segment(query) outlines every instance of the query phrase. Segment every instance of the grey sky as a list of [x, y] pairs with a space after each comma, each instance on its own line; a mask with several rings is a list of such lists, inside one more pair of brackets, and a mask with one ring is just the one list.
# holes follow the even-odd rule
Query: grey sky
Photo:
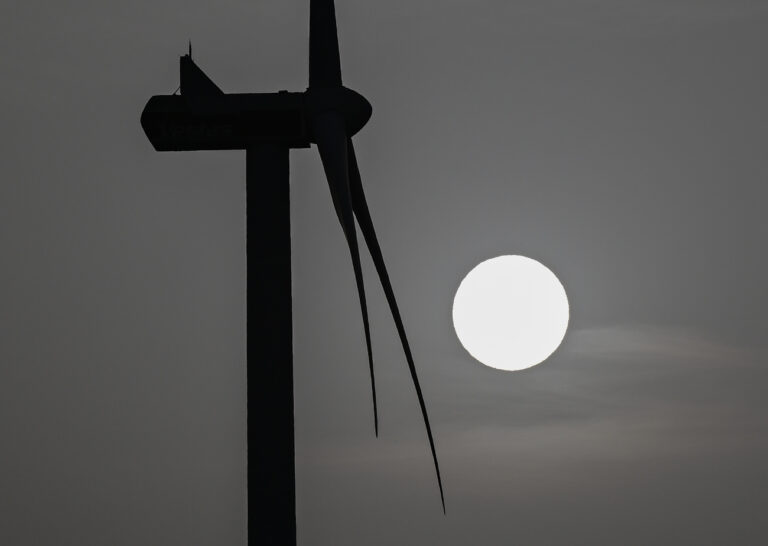
[[[768, 4], [743, 0], [337, 1], [345, 83], [372, 101], [375, 116], [355, 141], [369, 201], [415, 353], [443, 467], [448, 517], [442, 516], [427, 444], [404, 359], [370, 262], [365, 260], [379, 388], [381, 438], [374, 439], [364, 341], [350, 262], [315, 150], [293, 152], [292, 171], [298, 520], [300, 545], [522, 544], [527, 545], [763, 544], [766, 540], [768, 343], [764, 205], [767, 187]], [[138, 116], [150, 95], [171, 93], [178, 86], [178, 59], [191, 37], [196, 61], [224, 91], [303, 90], [307, 84], [308, 1], [294, 1], [14, 2], [0, 7], [0, 151], [0, 543], [17, 546], [245, 544], [244, 153], [155, 154], [141, 130]], [[528, 371], [507, 374], [482, 367], [463, 352], [450, 323], [452, 297], [463, 275], [484, 258], [520, 253], [542, 261], [562, 278], [572, 305], [571, 330], [553, 359]]]

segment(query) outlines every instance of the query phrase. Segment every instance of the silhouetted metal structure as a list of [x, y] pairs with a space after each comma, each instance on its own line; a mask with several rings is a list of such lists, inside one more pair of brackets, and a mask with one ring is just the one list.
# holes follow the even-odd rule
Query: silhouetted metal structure
[[247, 225], [248, 385], [248, 516], [249, 544], [289, 546], [296, 542], [294, 453], [289, 178], [289, 149], [318, 146], [335, 208], [350, 250], [362, 312], [372, 387], [375, 432], [378, 436], [378, 419], [373, 361], [365, 294], [354, 218], [363, 233], [396, 324], [422, 412], [439, 485], [441, 500], [445, 509], [442, 485], [430, 424], [406, 334], [370, 216], [351, 139], [369, 120], [373, 109], [365, 98], [342, 85], [334, 0], [310, 0], [310, 87], [301, 93], [224, 94], [192, 60], [191, 51], [180, 59], [180, 95], [152, 96], [141, 115], [141, 124], [156, 151], [246, 150]]

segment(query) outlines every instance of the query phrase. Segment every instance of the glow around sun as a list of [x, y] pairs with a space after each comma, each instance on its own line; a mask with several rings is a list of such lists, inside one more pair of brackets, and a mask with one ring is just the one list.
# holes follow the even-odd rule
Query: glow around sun
[[567, 330], [569, 319], [569, 303], [564, 287], [552, 271], [538, 261], [522, 256], [500, 256], [483, 262], [474, 268], [461, 283], [455, 297], [453, 307], [453, 322], [458, 338], [466, 350], [476, 359], [486, 365], [497, 369], [510, 371], [526, 369], [544, 361], [559, 347]]

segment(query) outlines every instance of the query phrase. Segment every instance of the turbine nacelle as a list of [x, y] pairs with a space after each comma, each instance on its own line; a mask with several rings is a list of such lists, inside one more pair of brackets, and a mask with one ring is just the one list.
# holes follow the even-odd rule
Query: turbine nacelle
[[317, 116], [330, 111], [336, 112], [344, 121], [346, 131], [350, 136], [358, 133], [370, 119], [372, 112], [371, 104], [360, 94], [343, 86], [311, 88], [304, 92], [228, 94], [222, 92], [194, 62], [188, 54], [180, 57], [180, 94], [152, 96], [141, 115], [141, 125], [156, 151], [226, 150], [243, 149], [255, 145], [271, 144], [295, 148], [306, 148], [317, 141], [313, 138], [312, 122]]

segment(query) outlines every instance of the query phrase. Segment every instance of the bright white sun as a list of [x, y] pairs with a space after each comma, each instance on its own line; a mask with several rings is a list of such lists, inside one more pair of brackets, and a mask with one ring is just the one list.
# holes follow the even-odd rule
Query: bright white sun
[[551, 270], [537, 261], [521, 256], [500, 256], [483, 262], [474, 268], [461, 283], [454, 299], [453, 312], [453, 322], [458, 338], [467, 351], [477, 360], [490, 367], [509, 371], [526, 369], [544, 361], [558, 348], [564, 338], [569, 320], [569, 303], [564, 287]]

